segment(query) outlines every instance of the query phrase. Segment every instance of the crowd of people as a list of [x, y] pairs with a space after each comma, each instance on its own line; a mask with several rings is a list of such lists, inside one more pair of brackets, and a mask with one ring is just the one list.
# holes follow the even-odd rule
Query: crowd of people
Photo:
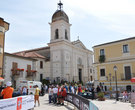
[[88, 86], [84, 87], [86, 86], [81, 86], [81, 84], [77, 85], [77, 84], [72, 85], [74, 84], [68, 84], [70, 85], [65, 84], [63, 85], [50, 85], [48, 90], [49, 98], [49, 103], [59, 104], [64, 105], [64, 101], [67, 95], [67, 93], [71, 93], [79, 95], [82, 95], [82, 93], [87, 92], [91, 92], [92, 94], [92, 99], [95, 99], [95, 91], [96, 93], [101, 92], [101, 90], [100, 86], [97, 86], [96, 90], [94, 87], [95, 86]]
[[[35, 90], [34, 99], [35, 105], [36, 107], [36, 102], [38, 102], [38, 106], [40, 106], [39, 95], [45, 95], [43, 94], [48, 93], [48, 95], [49, 103], [58, 104], [64, 105], [64, 101], [67, 95], [67, 93], [78, 94], [76, 95], [81, 95], [85, 92], [91, 92], [92, 94], [92, 100], [96, 98], [96, 94], [100, 92], [103, 92], [102, 87], [98, 86], [96, 88], [92, 85], [90, 86], [86, 85], [88, 86], [83, 86], [80, 84], [74, 83], [76, 84], [66, 84], [66, 83], [62, 85], [58, 85], [54, 84], [56, 85], [53, 84], [48, 86], [47, 85], [43, 85], [41, 88], [41, 91], [38, 87], [38, 85], [35, 85]], [[8, 81], [2, 91], [0, 91], [0, 97], [4, 98], [2, 99], [12, 98], [13, 96], [14, 88], [10, 87], [12, 86], [12, 83]], [[22, 86], [24, 87], [19, 87], [18, 89], [18, 93], [21, 95], [27, 95], [28, 93], [27, 89], [28, 90], [26, 86]], [[126, 102], [128, 100], [129, 100], [130, 95], [126, 90], [122, 93], [122, 99]]]

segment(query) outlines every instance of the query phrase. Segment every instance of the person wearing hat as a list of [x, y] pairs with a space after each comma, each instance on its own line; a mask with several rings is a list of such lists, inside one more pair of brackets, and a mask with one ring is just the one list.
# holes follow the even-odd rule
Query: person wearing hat
[[12, 98], [12, 93], [13, 95], [14, 88], [11, 87], [12, 84], [9, 80], [6, 84], [7, 87], [4, 89], [3, 90], [1, 93], [1, 94], [3, 97], [3, 99]]

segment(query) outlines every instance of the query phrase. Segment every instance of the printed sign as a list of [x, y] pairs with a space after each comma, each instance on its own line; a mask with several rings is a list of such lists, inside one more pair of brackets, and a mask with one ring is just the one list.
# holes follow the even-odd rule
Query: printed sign
[[97, 106], [90, 101], [85, 98], [82, 97], [82, 96], [70, 93], [67, 93], [66, 101], [70, 102], [71, 103], [76, 106], [79, 110], [99, 110]]
[[17, 110], [21, 110], [22, 108], [22, 97], [18, 97], [17, 100]]
[[0, 100], [0, 110], [27, 110], [33, 108], [34, 108], [34, 95], [29, 95], [25, 96], [17, 97], [13, 98], [5, 99]]
[[69, 93], [68, 92], [66, 100], [71, 103], [75, 105], [79, 110], [89, 110], [89, 100], [86, 99], [78, 95], [73, 94]]

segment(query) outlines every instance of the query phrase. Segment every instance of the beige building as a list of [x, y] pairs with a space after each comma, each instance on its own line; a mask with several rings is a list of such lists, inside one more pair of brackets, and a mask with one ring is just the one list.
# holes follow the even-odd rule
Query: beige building
[[[96, 77], [98, 82], [103, 85], [105, 90], [109, 90], [109, 88], [113, 88], [111, 89], [115, 90], [116, 84], [116, 77], [117, 75], [117, 80], [118, 90], [121, 91], [126, 90], [130, 91], [134, 89], [135, 91], [135, 84], [133, 83], [131, 83], [130, 79], [133, 77], [135, 77], [135, 37], [131, 37], [131, 38], [124, 39], [112, 42], [104, 43], [106, 44], [97, 45], [93, 47], [94, 51], [94, 64], [97, 75], [97, 77]], [[116, 73], [116, 76], [115, 73], [114, 66], [118, 67], [117, 68]]]
[[3, 18], [0, 18], [0, 77], [3, 73], [3, 66], [4, 62], [3, 64], [4, 60], [4, 50], [5, 36], [5, 32], [9, 30], [9, 23], [5, 22]]

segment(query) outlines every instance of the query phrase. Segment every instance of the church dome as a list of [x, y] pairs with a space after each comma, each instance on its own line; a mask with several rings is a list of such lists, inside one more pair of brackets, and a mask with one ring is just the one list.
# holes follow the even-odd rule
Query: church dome
[[52, 22], [59, 21], [59, 20], [63, 20], [67, 22], [68, 23], [69, 23], [69, 19], [66, 13], [62, 10], [58, 10], [53, 14], [52, 18]]
[[58, 8], [60, 8], [53, 14], [52, 18], [52, 22], [57, 22], [55, 21], [63, 20], [68, 23], [69, 23], [69, 19], [66, 13], [62, 10], [63, 4], [62, 5], [61, 0], [58, 4]]

